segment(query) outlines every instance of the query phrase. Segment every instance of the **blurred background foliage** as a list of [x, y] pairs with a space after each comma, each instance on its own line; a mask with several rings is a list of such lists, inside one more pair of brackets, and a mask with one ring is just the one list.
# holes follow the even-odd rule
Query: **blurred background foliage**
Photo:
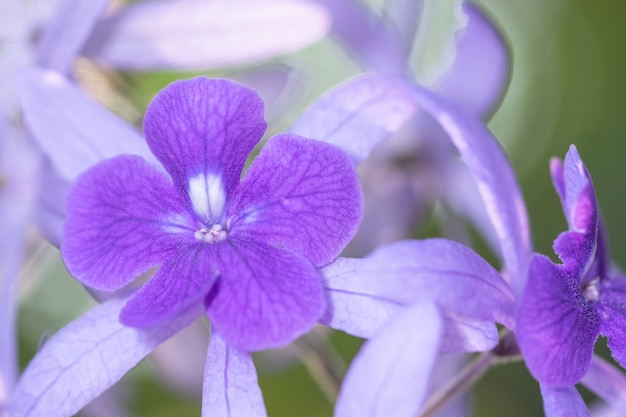
[[[513, 65], [509, 91], [489, 125], [504, 146], [518, 175], [527, 203], [536, 251], [552, 255], [552, 241], [566, 227], [559, 202], [551, 184], [548, 167], [550, 156], [564, 156], [570, 144], [576, 144], [592, 175], [609, 234], [615, 262], [626, 266], [626, 222], [623, 218], [626, 205], [626, 81], [626, 0], [524, 0], [483, 0], [478, 2], [489, 11], [505, 33], [512, 51]], [[44, 246], [33, 248], [33, 258], [27, 267], [28, 275], [42, 276], [37, 284], [30, 282], [22, 288], [19, 321], [22, 366], [26, 364], [44, 339], [91, 306], [92, 302], [82, 287], [66, 274], [57, 253]], [[285, 130], [313, 98], [335, 84], [358, 72], [358, 68], [333, 40], [328, 39], [290, 56], [277, 59], [272, 64], [286, 63], [300, 70], [300, 83], [287, 113], [271, 116], [269, 134]], [[263, 356], [257, 357], [260, 370], [260, 381], [270, 417], [321, 417], [332, 415], [332, 406], [301, 364], [294, 362], [279, 367], [265, 366]], [[541, 400], [537, 385], [521, 363], [494, 368], [477, 386], [472, 401], [478, 416], [542, 416]], [[87, 69], [91, 64], [82, 62], [77, 70], [92, 87], [100, 82], [117, 93], [108, 102], [112, 108], [139, 126], [144, 109], [155, 93], [171, 81], [200, 74], [171, 72], [106, 74], [95, 76]], [[149, 364], [144, 363], [125, 378], [128, 404], [133, 413], [142, 416], [200, 416], [200, 397], [182, 397], [170, 391], [154, 377]], [[445, 39], [454, 28], [454, 19], [449, 19], [455, 2], [438, 0], [428, 16], [418, 46], [420, 59], [412, 63], [419, 72], [428, 73], [429, 64], [425, 59], [437, 60]], [[335, 332], [330, 339], [347, 363], [357, 351], [361, 341]], [[250, 68], [234, 68], [200, 73], [211, 76], [240, 78]], [[380, 7], [380, 1], [372, 1], [372, 8]]]

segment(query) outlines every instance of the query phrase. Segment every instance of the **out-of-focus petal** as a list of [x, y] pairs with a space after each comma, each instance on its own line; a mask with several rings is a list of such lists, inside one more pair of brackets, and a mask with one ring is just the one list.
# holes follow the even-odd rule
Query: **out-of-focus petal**
[[43, 163], [39, 180], [39, 192], [38, 199], [35, 210], [35, 221], [42, 236], [58, 249], [63, 239], [63, 230], [65, 222], [66, 212], [66, 200], [70, 188], [71, 182], [57, 172], [51, 165], [48, 160]]
[[456, 242], [444, 239], [428, 239], [421, 241], [402, 241], [380, 247], [361, 262], [355, 274], [373, 294], [407, 304], [419, 302], [435, 302], [442, 308], [464, 317], [486, 321], [494, 321], [514, 329], [515, 300], [508, 285], [497, 272], [483, 259], [469, 248]]
[[358, 266], [362, 259], [338, 258], [336, 261], [322, 269], [325, 291], [327, 299], [327, 309], [319, 322], [335, 329], [341, 330], [358, 337], [370, 338], [395, 314], [405, 305], [392, 299], [376, 295], [366, 286], [361, 286]]
[[424, 0], [393, 0], [385, 2], [385, 14], [388, 16], [398, 29], [400, 38], [403, 42], [404, 49], [408, 56], [411, 52], [418, 30], [421, 19], [423, 15], [424, 5]]
[[103, 161], [78, 178], [71, 189], [67, 201], [67, 220], [64, 231], [64, 240], [61, 248], [63, 260], [70, 273], [83, 284], [101, 290], [112, 291], [120, 288], [149, 269], [159, 265], [172, 254], [182, 242], [199, 243], [193, 236], [196, 229], [188, 224], [190, 220], [181, 197], [174, 189], [169, 178], [140, 157], [128, 155]]
[[369, 75], [356, 78], [338, 86], [312, 104], [291, 128], [290, 132], [306, 137], [334, 144], [345, 150], [356, 164], [362, 162], [380, 142], [390, 137], [399, 130], [402, 126], [416, 111], [416, 105], [404, 84], [397, 79], [380, 76]]
[[437, 90], [439, 94], [460, 106], [467, 111], [478, 117], [485, 119], [489, 118], [499, 104], [509, 84], [511, 67], [511, 57], [504, 38], [490, 16], [477, 5], [469, 1], [464, 1], [462, 8], [467, 20], [467, 24], [456, 36], [456, 57], [451, 66], [438, 82]]
[[510, 278], [514, 294], [520, 296], [526, 276], [526, 271], [531, 252], [530, 234], [526, 209], [522, 194], [506, 155], [497, 140], [478, 118], [464, 111], [432, 92], [417, 85], [408, 86], [412, 90], [416, 104], [434, 118], [446, 132], [460, 153], [476, 183], [485, 204], [487, 212], [499, 238], [507, 274]]
[[519, 308], [516, 334], [518, 343], [531, 374], [541, 383], [552, 386], [565, 386], [577, 384], [588, 370], [595, 342], [599, 332], [600, 324], [598, 314], [590, 304], [583, 297], [579, 289], [580, 284], [576, 277], [572, 277], [550, 261], [546, 256], [535, 255], [531, 260], [527, 285]]
[[259, 241], [230, 237], [224, 243], [215, 246], [220, 278], [214, 290], [207, 298], [207, 313], [213, 327], [229, 345], [244, 351], [254, 351], [282, 347], [310, 330], [323, 313], [325, 306], [325, 302], [321, 276], [309, 261], [301, 255], [287, 249], [278, 248]]
[[88, 37], [97, 21], [104, 12], [110, 0], [92, 0], [88, 1], [78, 0], [65, 0], [59, 3], [54, 15], [44, 29], [37, 47], [37, 64], [66, 74], [71, 70], [72, 63]]
[[182, 80], [172, 83], [158, 94], [147, 108], [144, 120], [144, 130], [149, 147], [172, 177], [177, 188], [189, 196], [191, 205], [201, 219], [209, 224], [221, 220], [228, 198], [233, 190], [239, 183], [242, 169], [250, 153], [264, 133], [266, 126], [263, 116], [263, 103], [257, 93], [232, 81], [200, 77], [189, 80]]
[[443, 352], [483, 352], [491, 349], [498, 344], [498, 329], [493, 321], [477, 320], [453, 314], [448, 311], [442, 311], [442, 318], [444, 322], [444, 332], [441, 343], [440, 350]]
[[7, 401], [17, 378], [18, 366], [17, 335], [15, 329], [15, 322], [17, 307], [17, 285], [26, 248], [27, 227], [33, 211], [36, 197], [38, 173], [40, 161], [24, 138], [12, 129], [10, 122], [0, 114], [0, 230], [2, 234], [0, 238], [0, 405]]
[[622, 371], [617, 369], [599, 356], [594, 355], [589, 370], [580, 382], [613, 407], [621, 412], [621, 415], [626, 415], [626, 378]]
[[305, 256], [316, 266], [322, 266], [335, 259], [356, 232], [362, 216], [363, 204], [358, 176], [354, 167], [345, 153], [337, 147], [313, 140], [283, 133], [270, 139], [247, 171], [241, 184], [234, 194], [227, 211], [228, 224], [232, 238], [261, 240], [275, 246], [287, 248]]
[[239, 1], [219, 0], [214, 1], [192, 0], [169, 1], [165, 0], [156, 0], [149, 2], [140, 2], [122, 9], [117, 13], [101, 21], [95, 28], [83, 51], [88, 56], [113, 67], [134, 70], [147, 70], [161, 68], [201, 68], [245, 64], [292, 52], [316, 42], [326, 34], [330, 24], [328, 16], [322, 8], [304, 1], [282, 0], [243, 0]]
[[120, 321], [127, 325], [135, 327], [147, 327], [152, 326], [175, 317], [192, 306], [201, 303], [215, 283], [219, 274], [219, 268], [216, 261], [214, 248], [200, 241], [194, 243], [181, 245], [169, 256], [163, 258], [163, 263], [151, 279], [128, 300], [120, 315]]
[[439, 344], [442, 331], [442, 324], [437, 308], [429, 303], [414, 305], [395, 315], [375, 337], [367, 342], [353, 361], [342, 386], [335, 410], [335, 417], [360, 417], [364, 416], [379, 417], [393, 416], [398, 417], [413, 417], [419, 414], [427, 392], [433, 367], [439, 350]]
[[103, 107], [94, 102], [68, 80], [56, 72], [38, 69], [31, 69], [20, 76], [19, 97], [25, 122], [30, 132], [43, 152], [49, 157], [57, 171], [68, 180], [73, 180], [89, 167], [103, 159], [123, 154], [137, 154], [149, 161], [154, 160], [144, 140], [132, 126]]
[[96, 307], [62, 329], [47, 342], [32, 360], [22, 375], [14, 392], [10, 407], [11, 415], [23, 417], [49, 416], [53, 409], [55, 415], [60, 417], [73, 415], [118, 380], [158, 345], [172, 335], [188, 325], [199, 316], [200, 311], [196, 309], [160, 326], [147, 329], [139, 329], [123, 326], [118, 319], [124, 300], [111, 300]]
[[217, 332], [213, 331], [210, 340], [205, 368], [202, 405], [202, 417], [267, 417], [262, 394], [258, 384], [256, 370], [250, 354], [240, 351], [226, 343]]
[[408, 71], [407, 58], [408, 53], [401, 41], [400, 34], [395, 27], [379, 17], [364, 4], [353, 0], [314, 0], [319, 4], [323, 5], [329, 12], [333, 22], [332, 29], [334, 34], [349, 53], [365, 70], [395, 75], [403, 75]]
[[589, 412], [581, 396], [574, 386], [558, 387], [551, 387], [540, 384], [541, 392], [543, 399], [544, 411], [546, 417], [590, 417]]

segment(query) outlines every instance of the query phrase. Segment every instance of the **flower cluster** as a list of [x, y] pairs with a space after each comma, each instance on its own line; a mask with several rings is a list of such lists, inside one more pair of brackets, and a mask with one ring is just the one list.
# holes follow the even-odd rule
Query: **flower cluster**
[[[12, 80], [0, 97], [0, 392], [0, 417], [66, 416], [97, 413], [125, 414], [117, 391], [107, 391], [148, 355], [160, 363], [180, 359], [201, 372], [202, 416], [267, 417], [253, 354], [270, 350], [288, 364], [290, 345], [307, 363], [332, 401], [336, 417], [436, 415], [445, 408], [453, 415], [469, 415], [467, 400], [459, 397], [495, 364], [522, 360], [538, 384], [546, 417], [592, 415], [576, 386], [582, 383], [607, 405], [626, 415], [626, 378], [619, 367], [626, 367], [626, 279], [611, 260], [606, 227], [600, 213], [591, 176], [573, 144], [562, 161], [554, 157], [549, 167], [568, 227], [552, 245], [558, 259], [534, 252], [525, 200], [504, 148], [485, 124], [497, 109], [510, 80], [511, 54], [502, 32], [483, 9], [466, 0], [459, 8], [464, 21], [453, 42], [456, 57], [429, 88], [411, 68], [411, 54], [419, 30], [422, 2], [393, 0], [381, 15], [352, 0], [141, 1], [118, 7], [103, 1], [60, 0], [29, 11], [30, 5], [10, 2], [0, 8], [17, 23], [1, 30], [0, 71]], [[328, 29], [364, 72], [332, 88], [309, 105], [285, 133], [268, 135], [264, 98], [253, 89], [229, 78], [184, 77], [161, 88], [145, 109], [141, 135], [136, 128], [85, 94], [74, 67], [87, 59], [110, 69], [140, 70], [226, 67], [286, 54], [320, 39]], [[32, 225], [57, 248], [68, 273], [92, 295], [97, 305], [45, 340], [21, 374], [17, 366], [16, 302], [21, 266], [28, 253]], [[322, 328], [327, 327], [366, 340], [346, 370], [340, 367]], [[245, 78], [261, 89], [286, 88], [292, 62], [251, 70]], [[443, 236], [416, 240], [413, 233], [436, 206]], [[157, 376], [183, 392], [196, 379], [176, 368]], [[164, 342], [182, 340], [183, 331], [193, 333], [194, 352], [179, 343], [168, 356], [156, 348]], [[593, 352], [599, 336], [605, 337], [615, 365]], [[493, 253], [471, 244], [471, 229]], [[451, 212], [458, 216], [456, 225], [445, 220]], [[296, 100], [294, 90], [284, 94], [290, 103]]]

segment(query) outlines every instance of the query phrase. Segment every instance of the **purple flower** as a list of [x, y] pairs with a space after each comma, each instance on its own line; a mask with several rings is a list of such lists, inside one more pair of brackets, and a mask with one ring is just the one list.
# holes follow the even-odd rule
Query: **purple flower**
[[552, 159], [551, 166], [553, 182], [560, 198], [569, 228], [555, 240], [554, 249], [562, 261], [558, 265], [545, 256], [535, 253], [530, 262], [528, 280], [520, 305], [518, 323], [518, 340], [528, 367], [536, 379], [547, 385], [554, 386], [574, 385], [586, 374], [591, 362], [595, 342], [600, 333], [608, 338], [608, 345], [616, 361], [622, 366], [626, 366], [626, 279], [611, 269], [609, 250], [599, 213], [591, 178], [576, 148], [572, 145], [563, 164], [559, 159]]
[[[84, 284], [103, 290], [113, 291], [127, 286], [139, 275], [158, 266], [152, 278], [126, 301], [114, 300], [104, 303], [62, 330], [45, 345], [20, 379], [11, 404], [16, 415], [43, 415], [53, 407], [61, 407], [60, 415], [70, 415], [109, 386], [159, 344], [190, 323], [204, 311], [211, 321], [212, 329], [205, 375], [204, 406], [213, 409], [238, 408], [243, 415], [263, 415], [264, 409], [249, 351], [282, 346], [310, 329], [325, 311], [326, 297], [319, 268], [333, 261], [355, 232], [362, 213], [362, 199], [355, 170], [347, 155], [335, 146], [285, 133], [270, 139], [240, 180], [245, 161], [265, 130], [262, 102], [253, 91], [229, 81], [198, 78], [174, 83], [161, 92], [148, 107], [144, 122], [145, 140], [162, 166], [155, 166], [137, 156], [120, 156], [101, 162], [79, 177], [69, 192], [62, 256], [72, 274]], [[91, 369], [84, 381], [77, 385], [74, 379]]]

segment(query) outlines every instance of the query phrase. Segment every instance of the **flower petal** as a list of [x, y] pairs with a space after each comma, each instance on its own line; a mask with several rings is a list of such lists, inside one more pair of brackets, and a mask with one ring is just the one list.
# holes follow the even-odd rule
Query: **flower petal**
[[284, 133], [270, 139], [248, 170], [228, 209], [228, 226], [233, 237], [261, 240], [275, 246], [287, 248], [305, 256], [317, 267], [334, 260], [348, 242], [355, 234], [362, 216], [362, 195], [356, 170], [342, 150], [334, 146]]
[[407, 55], [410, 50], [405, 49], [401, 42], [400, 34], [395, 27], [379, 17], [365, 5], [353, 0], [316, 0], [317, 3], [322, 5], [329, 11], [333, 21], [332, 29], [334, 34], [349, 53], [367, 71], [377, 72], [396, 75], [403, 75], [408, 71]]
[[444, 310], [450, 311], [461, 317], [501, 323], [510, 328], [514, 328], [514, 320], [515, 300], [508, 285], [490, 265], [472, 250], [459, 243], [444, 239], [428, 239], [421, 241], [402, 241], [380, 247], [361, 262], [355, 275], [359, 276], [360, 283], [372, 294], [401, 303], [408, 304], [419, 302], [435, 302]]
[[389, 17], [398, 29], [405, 51], [411, 52], [420, 26], [420, 22], [424, 14], [424, 0], [393, 0], [385, 2], [385, 15]]
[[598, 315], [591, 305], [584, 299], [579, 289], [580, 285], [577, 277], [572, 277], [562, 268], [554, 264], [545, 256], [535, 255], [531, 260], [527, 285], [519, 307], [517, 327], [517, 339], [528, 368], [533, 376], [543, 384], [553, 386], [575, 385], [587, 372], [600, 325]]
[[215, 247], [196, 240], [196, 243], [187, 244], [177, 249], [174, 254], [167, 258], [147, 284], [130, 298], [120, 314], [120, 321], [124, 324], [135, 327], [148, 327], [175, 317], [193, 305], [201, 303], [217, 280], [219, 272], [216, 267], [215, 252]]
[[235, 417], [239, 416], [254, 417], [266, 417], [267, 415], [261, 391], [257, 381], [257, 373], [251, 355], [228, 345], [214, 330], [211, 335], [205, 368], [202, 405], [202, 416], [207, 417]]
[[545, 417], [590, 417], [589, 412], [581, 396], [574, 386], [558, 387], [550, 387], [540, 383], [541, 393], [543, 398]]
[[491, 116], [502, 99], [510, 81], [511, 75], [511, 57], [503, 36], [489, 15], [473, 2], [464, 1], [462, 7], [463, 12], [467, 18], [467, 24], [456, 36], [456, 57], [451, 66], [438, 82], [437, 92], [448, 99], [474, 115], [483, 119], [487, 119]]
[[110, 291], [120, 288], [150, 268], [159, 265], [185, 237], [194, 242], [193, 234], [195, 230], [186, 224], [186, 211], [181, 198], [173, 188], [169, 179], [140, 157], [128, 155], [106, 160], [95, 166], [76, 181], [70, 191], [67, 202], [67, 220], [64, 231], [64, 241], [61, 248], [63, 259], [70, 273], [82, 283], [95, 288]]
[[390, 137], [399, 130], [406, 121], [415, 114], [416, 108], [405, 86], [397, 79], [380, 76], [370, 75], [352, 79], [330, 91], [312, 104], [291, 128], [290, 132], [308, 138], [312, 138], [339, 146], [350, 155], [354, 163], [358, 164], [366, 159], [374, 148], [382, 141]]
[[132, 126], [91, 100], [80, 90], [57, 72], [38, 69], [32, 69], [21, 74], [19, 89], [19, 97], [25, 123], [39, 146], [52, 162], [60, 174], [68, 180], [73, 180], [89, 167], [104, 159], [122, 154], [137, 154], [149, 161], [155, 160], [145, 142]]
[[369, 338], [379, 331], [386, 322], [405, 305], [392, 299], [382, 297], [368, 290], [367, 286], [360, 286], [359, 263], [363, 262], [361, 259], [340, 258], [322, 269], [325, 291], [327, 299], [327, 309], [319, 322], [335, 329], [341, 330], [358, 337]]
[[486, 207], [487, 212], [499, 238], [507, 274], [510, 278], [513, 291], [516, 296], [520, 295], [524, 285], [526, 271], [531, 252], [530, 232], [525, 204], [518, 184], [506, 155], [497, 140], [482, 123], [479, 119], [468, 113], [464, 112], [457, 107], [424, 88], [417, 85], [407, 86], [412, 90], [416, 104], [434, 118], [446, 132], [459, 151], [477, 185]]
[[328, 15], [318, 6], [302, 1], [276, 0], [242, 0], [235, 2], [227, 0], [204, 1], [200, 0], [182, 0], [174, 2], [158, 0], [149, 2], [141, 2], [125, 8], [100, 22], [94, 30], [92, 36], [82, 52], [86, 55], [115, 68], [146, 70], [162, 68], [200, 68], [238, 65], [257, 61], [292, 52], [317, 41], [325, 35], [329, 26]]
[[32, 360], [22, 375], [15, 390], [10, 407], [11, 415], [26, 417], [31, 416], [48, 416], [53, 409], [56, 416], [70, 416], [74, 414], [118, 380], [159, 344], [195, 320], [201, 313], [196, 309], [160, 326], [145, 330], [127, 327], [117, 320], [124, 301], [115, 299], [99, 305], [62, 329], [47, 342]]
[[37, 63], [44, 67], [56, 70], [64, 74], [69, 73], [74, 60], [91, 32], [98, 19], [104, 12], [109, 2], [108, 0], [94, 0], [85, 2], [81, 0], [65, 0], [60, 2], [50, 22], [45, 26], [37, 47]]
[[51, 165], [49, 161], [45, 161], [41, 170], [39, 181], [39, 194], [35, 212], [35, 218], [39, 231], [47, 241], [56, 247], [59, 248], [63, 239], [63, 233], [66, 217], [66, 202], [71, 182], [60, 175]]
[[616, 278], [606, 279], [600, 283], [599, 296], [596, 306], [600, 319], [600, 333], [608, 338], [608, 346], [614, 359], [623, 367], [626, 367], [626, 306], [624, 302], [626, 299], [626, 278], [622, 277], [614, 277]]
[[207, 300], [207, 314], [215, 330], [220, 333], [229, 345], [244, 351], [253, 351], [281, 347], [310, 330], [324, 311], [325, 305], [321, 276], [308, 260], [296, 253], [249, 240], [229, 239], [225, 245], [216, 246], [219, 266], [221, 275], [214, 292]]
[[589, 370], [580, 382], [584, 385], [614, 408], [621, 412], [621, 415], [626, 414], [626, 378], [622, 372], [597, 355], [594, 355]]
[[481, 352], [489, 350], [495, 347], [498, 343], [498, 329], [493, 321], [478, 320], [453, 314], [447, 310], [441, 313], [444, 325], [444, 333], [442, 337], [440, 349], [443, 352]]
[[438, 351], [442, 328], [442, 324], [436, 306], [427, 303], [413, 306], [396, 315], [376, 337], [365, 343], [358, 355], [354, 359], [343, 383], [335, 410], [335, 417], [361, 417], [366, 415], [373, 417], [413, 417], [419, 414], [423, 404]]
[[193, 208], [200, 217], [209, 217], [208, 223], [219, 220], [228, 197], [239, 182], [242, 170], [250, 152], [261, 138], [266, 127], [263, 117], [263, 104], [259, 96], [253, 91], [232, 81], [199, 77], [193, 79], [176, 81], [161, 91], [153, 100], [147, 108], [144, 121], [144, 130], [148, 144], [154, 154], [173, 178], [175, 187], [188, 193]]

